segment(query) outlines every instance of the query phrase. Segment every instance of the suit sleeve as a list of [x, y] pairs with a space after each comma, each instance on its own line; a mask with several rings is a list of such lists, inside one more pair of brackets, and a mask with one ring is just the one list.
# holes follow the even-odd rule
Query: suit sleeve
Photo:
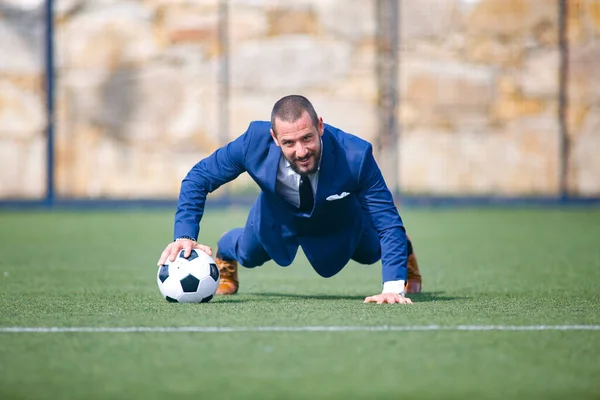
[[374, 227], [379, 235], [382, 254], [382, 282], [407, 280], [407, 237], [402, 220], [394, 203], [393, 197], [385, 182], [381, 172], [372, 154], [372, 147], [370, 144], [365, 152], [359, 174], [359, 185], [358, 198], [362, 207], [371, 218]]
[[199, 224], [203, 214], [207, 195], [226, 183], [233, 180], [246, 171], [245, 164], [246, 153], [248, 148], [249, 135], [248, 131], [244, 134], [199, 162], [191, 169], [182, 182], [178, 202], [175, 218], [174, 233], [174, 239], [185, 236], [197, 239], [199, 232]]

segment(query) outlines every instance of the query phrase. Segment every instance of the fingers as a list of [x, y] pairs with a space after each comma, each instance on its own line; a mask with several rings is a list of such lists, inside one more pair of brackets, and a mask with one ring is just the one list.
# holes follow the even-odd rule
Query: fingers
[[168, 250], [168, 246], [161, 254], [159, 259], [157, 263], [157, 266], [160, 266], [164, 264], [169, 254]]
[[181, 250], [182, 249], [184, 248], [183, 244], [175, 242], [172, 246], [171, 244], [171, 248], [169, 252], [168, 261], [173, 262]]
[[[195, 242], [193, 242], [189, 240], [182, 240], [180, 241], [184, 250], [184, 256], [185, 258], [189, 258], [191, 254], [192, 249], [194, 248]], [[174, 257], [170, 260], [173, 261], [174, 261], [175, 258]], [[176, 250], [175, 255], [176, 257], [177, 252]]]
[[199, 249], [206, 253], [207, 255], [212, 256], [212, 251], [211, 247], [204, 245], [200, 244], [196, 244], [195, 248]]
[[411, 299], [398, 294], [392, 293], [383, 293], [378, 295], [366, 297], [363, 302], [365, 303], [388, 304], [412, 304]]
[[405, 297], [402, 295], [396, 295], [395, 300], [396, 303], [403, 304], [412, 304], [412, 300], [409, 298]]
[[400, 303], [400, 296], [396, 294], [392, 293], [386, 293], [381, 302], [378, 302], [378, 304], [385, 304], [383, 303], [391, 304]]
[[192, 248], [196, 248], [201, 250], [210, 256], [212, 256], [212, 251], [211, 247], [205, 245], [199, 244], [194, 241], [190, 240], [177, 240], [177, 241], [170, 243], [162, 253], [157, 263], [158, 266], [165, 264], [168, 261], [173, 262], [176, 258], [179, 253], [183, 248], [184, 252], [184, 257], [187, 258], [191, 255]]
[[184, 241], [183, 244], [185, 251], [184, 255], [187, 259], [191, 254], [191, 251], [193, 248], [198, 249], [206, 253], [207, 255], [212, 256], [212, 251], [211, 247], [191, 241]]
[[164, 264], [168, 261], [172, 262], [173, 261], [174, 261], [179, 251], [183, 248], [182, 243], [178, 242], [174, 242], [169, 244], [161, 254], [161, 255], [158, 261], [157, 265], [160, 266]]

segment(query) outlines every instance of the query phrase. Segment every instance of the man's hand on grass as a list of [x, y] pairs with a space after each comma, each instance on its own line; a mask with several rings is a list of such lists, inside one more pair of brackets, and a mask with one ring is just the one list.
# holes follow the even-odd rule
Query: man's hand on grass
[[411, 299], [399, 294], [393, 293], [383, 293], [378, 295], [370, 296], [365, 298], [364, 303], [369, 303], [386, 304], [384, 303], [393, 304], [397, 303], [402, 304], [412, 304]]

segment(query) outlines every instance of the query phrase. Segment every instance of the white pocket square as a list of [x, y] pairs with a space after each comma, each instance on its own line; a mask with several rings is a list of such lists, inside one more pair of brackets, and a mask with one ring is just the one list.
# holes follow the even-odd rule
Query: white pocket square
[[327, 201], [332, 201], [341, 199], [349, 195], [351, 193], [347, 192], [342, 192], [341, 194], [337, 194], [331, 195], [326, 198]]

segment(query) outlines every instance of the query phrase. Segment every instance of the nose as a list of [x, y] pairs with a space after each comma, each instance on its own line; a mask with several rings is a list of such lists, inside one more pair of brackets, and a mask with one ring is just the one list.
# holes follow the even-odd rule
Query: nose
[[306, 148], [302, 143], [297, 143], [295, 151], [297, 159], [298, 158], [304, 158], [308, 154], [308, 150]]

